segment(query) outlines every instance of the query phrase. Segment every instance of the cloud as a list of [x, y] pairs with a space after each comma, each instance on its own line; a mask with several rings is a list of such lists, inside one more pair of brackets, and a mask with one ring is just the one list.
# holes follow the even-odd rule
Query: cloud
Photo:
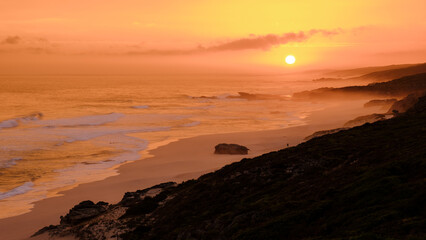
[[327, 36], [334, 35], [339, 33], [339, 31], [313, 30], [308, 31], [310, 32], [300, 32], [296, 33], [292, 32], [280, 35], [270, 34], [262, 36], [253, 36], [249, 38], [244, 38], [235, 40], [215, 46], [213, 46], [205, 50], [212, 51], [233, 51], [255, 49], [268, 50], [275, 46], [282, 45], [292, 42], [302, 42], [307, 40], [313, 36], [313, 35], [320, 34]]
[[10, 44], [12, 45], [20, 43], [21, 39], [19, 36], [9, 36], [7, 37], [0, 43], [5, 44]]
[[335, 30], [322, 30], [315, 29], [305, 32], [301, 31], [299, 32], [293, 32], [285, 33], [281, 35], [272, 34], [264, 35], [251, 35], [246, 38], [237, 39], [228, 41], [223, 43], [214, 45], [207, 47], [199, 46], [196, 48], [191, 49], [175, 50], [164, 50], [152, 49], [144, 51], [136, 51], [130, 52], [127, 54], [134, 55], [181, 55], [202, 53], [215, 52], [231, 51], [254, 50], [261, 50], [265, 51], [269, 50], [273, 47], [290, 43], [295, 42], [303, 42], [314, 36], [314, 35], [331, 36], [339, 34], [343, 31], [339, 29]]

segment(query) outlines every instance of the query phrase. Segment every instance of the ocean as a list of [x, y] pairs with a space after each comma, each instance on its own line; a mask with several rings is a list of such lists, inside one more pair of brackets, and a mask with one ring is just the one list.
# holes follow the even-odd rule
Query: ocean
[[307, 76], [287, 75], [260, 75], [256, 76], [232, 75], [207, 76], [203, 75], [185, 76], [162, 76], [124, 75], [104, 76], [100, 75], [22, 76], [4, 76], [0, 77], [0, 219], [21, 214], [29, 211], [34, 201], [57, 195], [59, 191], [84, 183], [103, 179], [116, 174], [116, 167], [123, 163], [142, 159], [147, 150], [184, 138], [208, 134], [278, 129], [306, 124], [306, 119], [312, 111], [323, 109], [325, 104], [291, 101], [290, 97], [293, 92], [319, 87]]

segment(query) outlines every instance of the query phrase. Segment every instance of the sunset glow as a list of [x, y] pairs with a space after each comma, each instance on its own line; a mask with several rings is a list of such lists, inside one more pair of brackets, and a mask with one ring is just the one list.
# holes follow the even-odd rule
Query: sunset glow
[[45, 239], [256, 239], [426, 239], [424, 211], [426, 167], [426, 0], [99, 0], [0, 0], [0, 240]]
[[21, 1], [7, 1], [3, 3], [0, 12], [0, 69], [4, 73], [22, 73], [22, 66], [29, 73], [68, 73], [72, 72], [97, 73], [103, 68], [112, 73], [119, 73], [125, 67], [126, 71], [138, 73], [164, 73], [164, 67], [169, 68], [168, 72], [243, 72], [247, 70], [253, 72], [282, 72], [282, 55], [290, 51], [304, 59], [297, 62], [297, 69], [324, 68], [337, 65], [344, 66], [376, 64], [383, 65], [399, 62], [421, 62], [426, 52], [426, 27], [423, 20], [426, 2], [421, 0], [398, 1], [340, 1], [336, 0], [324, 1], [312, 0], [300, 2], [268, 0], [261, 3], [257, 1], [201, 1], [189, 0], [181, 2], [163, 1], [141, 1], [131, 0], [124, 3], [117, 1], [61, 1], [40, 0], [36, 2], [26, 0], [23, 8]]

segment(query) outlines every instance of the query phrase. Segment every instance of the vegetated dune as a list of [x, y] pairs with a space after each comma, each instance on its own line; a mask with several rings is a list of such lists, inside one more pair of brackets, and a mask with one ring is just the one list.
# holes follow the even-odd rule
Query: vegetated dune
[[[73, 235], [81, 239], [95, 239], [118, 236], [123, 239], [330, 239], [426, 239], [426, 221], [425, 215], [426, 189], [424, 181], [426, 177], [426, 97], [422, 97], [414, 107], [403, 114], [391, 119], [357, 127], [313, 139], [297, 146], [231, 164], [217, 171], [180, 184], [167, 183], [141, 191], [126, 193], [122, 201], [114, 205], [96, 204], [85, 201], [64, 217], [61, 225], [47, 227], [40, 234]], [[92, 212], [91, 208], [103, 210], [85, 220], [71, 221], [82, 208]]]
[[412, 75], [386, 82], [374, 83], [362, 86], [352, 86], [337, 88], [321, 88], [313, 90], [294, 93], [292, 99], [295, 100], [334, 100], [338, 99], [345, 100], [353, 100], [354, 98], [379, 97], [402, 97], [416, 91], [422, 91], [426, 89], [426, 73], [422, 73], [420, 74]]

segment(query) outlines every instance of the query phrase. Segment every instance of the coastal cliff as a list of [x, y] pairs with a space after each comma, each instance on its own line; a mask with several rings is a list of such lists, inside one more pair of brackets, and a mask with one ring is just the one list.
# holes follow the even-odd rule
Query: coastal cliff
[[[102, 206], [102, 211], [88, 219], [76, 222], [65, 222], [57, 226], [50, 226], [37, 233], [58, 236], [71, 235], [81, 239], [279, 239], [424, 239], [426, 235], [426, 207], [426, 185], [426, 97], [422, 97], [415, 106], [405, 113], [391, 119], [357, 127], [313, 139], [296, 146], [231, 164], [217, 171], [180, 184], [168, 183], [132, 193], [126, 193], [121, 202], [111, 205], [89, 203]], [[69, 215], [75, 215], [72, 210], [62, 219], [69, 219]]]

